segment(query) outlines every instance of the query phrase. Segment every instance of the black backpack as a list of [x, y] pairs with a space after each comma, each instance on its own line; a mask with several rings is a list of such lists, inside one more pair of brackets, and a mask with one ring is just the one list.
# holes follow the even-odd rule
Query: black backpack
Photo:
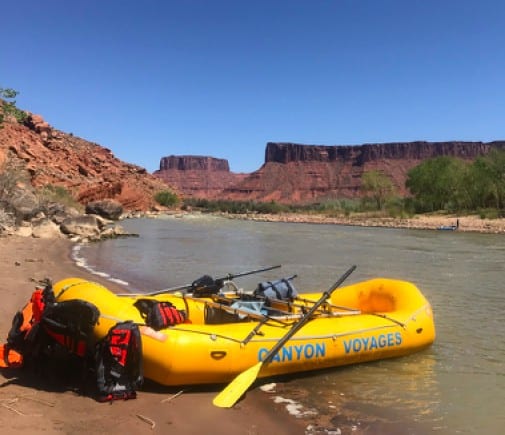
[[130, 321], [118, 323], [111, 328], [108, 333], [102, 340], [97, 343], [95, 359], [96, 367], [96, 374], [98, 393], [98, 401], [103, 402], [121, 399], [125, 400], [136, 398], [136, 390], [142, 385], [143, 381], [142, 348], [141, 337], [138, 325]]
[[99, 311], [95, 305], [83, 300], [67, 300], [46, 306], [37, 330], [37, 334], [29, 363], [35, 372], [45, 376], [57, 373], [59, 378], [64, 379], [73, 384], [80, 378], [79, 385], [75, 387], [82, 394], [86, 394], [89, 370], [93, 365], [94, 351], [95, 347], [94, 328], [99, 318]]
[[42, 328], [43, 333], [64, 349], [69, 352], [83, 358], [93, 355], [94, 343], [95, 343], [93, 331], [95, 326], [98, 322], [100, 313], [96, 306], [86, 301], [76, 299], [55, 303], [46, 307], [40, 323]]

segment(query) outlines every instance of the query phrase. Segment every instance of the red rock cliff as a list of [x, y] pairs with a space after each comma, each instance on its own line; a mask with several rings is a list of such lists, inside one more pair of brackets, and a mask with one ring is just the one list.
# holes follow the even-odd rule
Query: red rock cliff
[[158, 176], [168, 184], [176, 187], [179, 192], [188, 197], [206, 198], [213, 199], [222, 198], [224, 190], [232, 187], [244, 179], [246, 175], [233, 173], [229, 169], [229, 165], [227, 159], [221, 159], [205, 156], [171, 156], [160, 158], [160, 170], [154, 172], [154, 175]]
[[173, 155], [161, 158], [160, 163], [160, 171], [175, 169], [185, 171], [190, 170], [229, 171], [229, 165], [227, 159], [221, 159], [205, 156], [176, 156]]
[[442, 156], [451, 156], [469, 160], [485, 154], [493, 147], [505, 149], [505, 140], [487, 143], [454, 141], [448, 142], [433, 142], [417, 141], [375, 144], [331, 146], [305, 145], [289, 143], [268, 143], [265, 152], [265, 163], [261, 169], [224, 194], [237, 199], [246, 193], [258, 200], [274, 200], [287, 203], [292, 201], [307, 202], [338, 198], [351, 198], [361, 196], [361, 178], [364, 172], [372, 170], [379, 170], [391, 178], [399, 194], [404, 195], [408, 193], [405, 186], [408, 171], [426, 159]]
[[13, 122], [4, 122], [0, 131], [0, 170], [10, 167], [27, 171], [33, 186], [38, 187], [49, 185], [65, 187], [80, 203], [85, 204], [91, 201], [109, 198], [119, 201], [126, 210], [147, 210], [158, 207], [152, 197], [154, 193], [167, 187], [159, 178], [147, 173], [145, 169], [135, 165], [123, 162], [115, 157], [110, 150], [99, 145], [60, 131], [53, 128], [38, 115], [31, 115], [24, 125]]
[[416, 141], [379, 144], [328, 146], [270, 142], [266, 145], [264, 166], [250, 174], [234, 174], [226, 170], [211, 169], [210, 165], [203, 165], [211, 158], [201, 157], [194, 161], [195, 157], [185, 156], [172, 156], [170, 165], [162, 162], [156, 174], [188, 196], [213, 199], [219, 198], [223, 199], [269, 201], [273, 200], [285, 203], [302, 202], [312, 202], [327, 199], [360, 197], [361, 193], [361, 177], [365, 171], [378, 170], [389, 176], [400, 194], [406, 194], [405, 181], [409, 170], [425, 159], [441, 156], [452, 156], [470, 160], [487, 153], [492, 148], [505, 149], [505, 141], [488, 142], [464, 142], [460, 141], [440, 142]]
[[417, 142], [405, 142], [374, 144], [365, 144], [358, 146], [341, 145], [337, 146], [305, 145], [290, 143], [267, 143], [265, 154], [265, 163], [313, 162], [339, 162], [362, 165], [382, 159], [399, 160], [411, 160], [418, 161], [440, 156], [453, 156], [465, 159], [473, 159], [488, 152], [491, 147], [505, 148], [505, 141], [498, 141], [486, 143], [482, 142], [465, 142], [461, 141], [437, 142], [415, 141]]

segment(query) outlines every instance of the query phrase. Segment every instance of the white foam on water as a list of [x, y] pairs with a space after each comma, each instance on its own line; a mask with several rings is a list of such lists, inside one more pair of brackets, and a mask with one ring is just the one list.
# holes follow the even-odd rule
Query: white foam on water
[[78, 244], [72, 248], [71, 257], [74, 262], [77, 266], [82, 268], [94, 275], [99, 276], [108, 280], [109, 281], [119, 284], [123, 286], [128, 286], [129, 284], [128, 282], [118, 278], [113, 277], [109, 274], [105, 272], [98, 271], [88, 264], [85, 258], [80, 256], [82, 245]]
[[339, 428], [335, 429], [320, 429], [319, 427], [312, 425], [308, 425], [305, 431], [305, 435], [319, 434], [332, 435], [342, 435], [342, 433], [340, 429]]
[[110, 276], [109, 281], [119, 284], [119, 285], [128, 286], [129, 284], [128, 282], [117, 278], [113, 278], [111, 277]]
[[275, 392], [276, 384], [277, 383], [268, 383], [270, 384], [265, 384], [259, 387], [262, 391], [270, 393]]
[[302, 404], [291, 399], [284, 398], [280, 396], [275, 396], [273, 400], [277, 404], [281, 404], [279, 403], [285, 404], [285, 407], [288, 413], [298, 418], [309, 416], [313, 416], [319, 414], [314, 410], [304, 410]]

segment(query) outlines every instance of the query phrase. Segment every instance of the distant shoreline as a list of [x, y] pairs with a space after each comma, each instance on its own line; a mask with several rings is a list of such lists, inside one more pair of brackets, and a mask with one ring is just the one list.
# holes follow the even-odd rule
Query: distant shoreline
[[[445, 230], [460, 223], [455, 232], [471, 232], [495, 234], [505, 234], [505, 218], [493, 219], [482, 219], [476, 215], [459, 216], [431, 215], [417, 215], [411, 218], [402, 218], [380, 217], [369, 216], [365, 214], [337, 217], [331, 217], [320, 214], [301, 214], [295, 213], [261, 214], [254, 213], [246, 214], [212, 213], [214, 215], [230, 219], [271, 222], [327, 224], [352, 226], [377, 227], [403, 229], [436, 230]], [[183, 214], [197, 214], [194, 212], [183, 212]]]

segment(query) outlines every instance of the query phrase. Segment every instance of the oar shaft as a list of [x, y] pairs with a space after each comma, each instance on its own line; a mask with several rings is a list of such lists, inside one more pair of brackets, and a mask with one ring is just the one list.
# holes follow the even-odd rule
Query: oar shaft
[[[359, 310], [356, 308], [345, 306], [337, 305], [330, 303], [326, 301], [326, 302], [323, 303], [325, 304], [331, 308], [334, 308], [343, 310], [354, 311]], [[298, 297], [294, 300], [298, 300], [301, 301], [305, 303], [310, 303], [312, 304], [316, 302], [315, 300], [307, 298], [302, 298]]]
[[320, 300], [315, 303], [308, 313], [291, 327], [288, 333], [281, 338], [273, 348], [269, 351], [264, 359], [238, 375], [225, 389], [214, 398], [213, 404], [223, 408], [231, 408], [247, 390], [258, 376], [264, 364], [268, 364], [285, 343], [301, 328], [309, 321], [311, 316], [324, 301], [331, 296], [331, 294], [352, 272], [357, 266], [352, 266], [334, 285], [331, 289], [327, 291], [321, 296]]
[[353, 265], [343, 274], [329, 290], [325, 291], [319, 300], [315, 302], [308, 312], [304, 316], [304, 317], [294, 324], [289, 333], [285, 335], [282, 339], [278, 341], [274, 347], [268, 352], [264, 359], [264, 363], [268, 363], [292, 336], [306, 324], [311, 318], [314, 313], [331, 295], [348, 277], [356, 268], [356, 265]]
[[220, 280], [231, 280], [235, 278], [249, 275], [263, 272], [272, 270], [281, 267], [281, 265], [274, 265], [276, 266], [271, 266], [246, 272], [242, 272], [237, 274], [229, 274], [225, 277], [224, 278], [220, 278]]
[[[231, 280], [235, 278], [263, 272], [272, 270], [281, 267], [281, 265], [274, 265], [276, 266], [271, 266], [250, 271], [238, 273], [239, 274], [228, 274], [226, 277], [215, 279], [214, 282], [223, 282], [227, 280]], [[186, 284], [180, 286], [163, 289], [153, 292], [144, 294], [147, 296], [155, 296], [160, 294], [180, 291], [187, 290], [191, 288], [193, 284]]]
[[206, 299], [198, 298], [186, 295], [173, 295], [184, 300], [190, 300], [202, 303], [210, 307], [217, 308], [232, 314], [245, 316], [261, 321], [273, 321], [278, 323], [285, 324], [283, 321], [261, 313], [256, 313], [252, 311], [238, 308], [231, 307], [230, 305], [223, 304]]

